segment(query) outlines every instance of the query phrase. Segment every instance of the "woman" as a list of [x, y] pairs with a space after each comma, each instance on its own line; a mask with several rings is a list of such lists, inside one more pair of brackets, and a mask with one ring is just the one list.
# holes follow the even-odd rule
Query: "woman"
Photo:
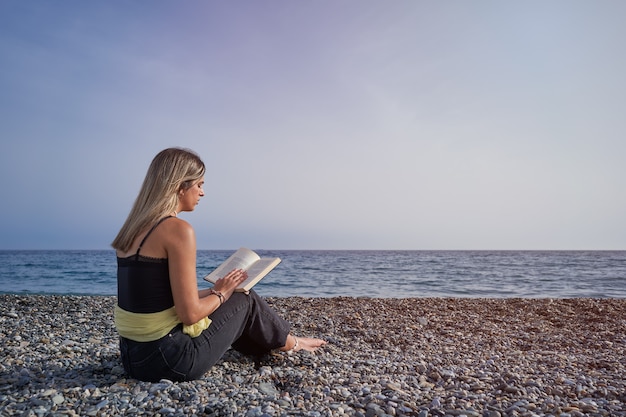
[[283, 351], [315, 350], [327, 343], [320, 339], [296, 337], [290, 333], [290, 326], [253, 291], [247, 295], [233, 290], [248, 276], [244, 270], [234, 270], [221, 279], [210, 289], [198, 290], [196, 268], [196, 244], [194, 231], [189, 223], [176, 217], [179, 212], [193, 211], [203, 195], [205, 165], [194, 152], [185, 149], [172, 148], [161, 151], [152, 161], [138, 196], [126, 221], [112, 244], [116, 251], [118, 263], [118, 304], [115, 310], [115, 322], [120, 338], [121, 357], [125, 369], [130, 376], [144, 381], [157, 381], [164, 378], [179, 381], [198, 379], [231, 347], [245, 354], [260, 355], [275, 349]]

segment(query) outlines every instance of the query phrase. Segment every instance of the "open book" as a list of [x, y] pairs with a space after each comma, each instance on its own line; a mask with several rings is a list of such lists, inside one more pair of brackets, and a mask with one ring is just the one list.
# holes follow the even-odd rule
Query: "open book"
[[223, 277], [235, 269], [242, 269], [248, 272], [248, 277], [235, 291], [247, 292], [281, 262], [281, 258], [262, 258], [253, 251], [246, 248], [240, 248], [218, 267], [212, 272], [204, 277], [206, 281], [214, 283], [219, 279]]

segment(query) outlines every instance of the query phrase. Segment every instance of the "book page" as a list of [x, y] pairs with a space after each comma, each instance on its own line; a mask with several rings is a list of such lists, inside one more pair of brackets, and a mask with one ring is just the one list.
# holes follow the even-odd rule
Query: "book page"
[[222, 278], [234, 269], [247, 269], [252, 264], [261, 258], [254, 252], [245, 248], [240, 248], [223, 263], [211, 273], [204, 277], [205, 280], [215, 283], [218, 279]]
[[280, 258], [262, 258], [249, 267], [248, 271], [248, 278], [243, 283], [239, 285], [238, 289], [242, 289], [248, 291], [259, 281], [281, 262]]

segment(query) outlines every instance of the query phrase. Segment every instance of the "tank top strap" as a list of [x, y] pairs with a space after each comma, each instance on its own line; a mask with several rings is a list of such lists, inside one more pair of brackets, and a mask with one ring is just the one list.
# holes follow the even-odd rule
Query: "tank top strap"
[[153, 231], [164, 221], [172, 217], [175, 217], [170, 215], [163, 218], [158, 221], [148, 232], [144, 237], [140, 243], [136, 252], [135, 257], [137, 259], [139, 255], [139, 253], [142, 247], [146, 240]]

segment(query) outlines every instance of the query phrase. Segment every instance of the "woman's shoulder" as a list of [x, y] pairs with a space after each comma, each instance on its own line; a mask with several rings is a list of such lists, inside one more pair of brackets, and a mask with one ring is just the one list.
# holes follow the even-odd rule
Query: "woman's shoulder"
[[185, 220], [177, 217], [172, 217], [163, 222], [157, 230], [162, 229], [158, 233], [166, 237], [185, 238], [193, 238], [195, 234], [194, 230], [191, 224]]
[[186, 245], [195, 244], [195, 234], [191, 225], [185, 220], [175, 217], [168, 217], [163, 219], [146, 231], [142, 232], [136, 237], [134, 242], [127, 252], [116, 251], [117, 258], [128, 258], [139, 254], [151, 258], [167, 258], [168, 248], [174, 245]]
[[195, 254], [196, 242], [195, 233], [193, 227], [185, 220], [178, 218], [172, 218], [162, 223], [159, 233], [159, 240], [168, 258], [178, 257], [176, 255], [188, 253], [188, 251], [193, 251]]

